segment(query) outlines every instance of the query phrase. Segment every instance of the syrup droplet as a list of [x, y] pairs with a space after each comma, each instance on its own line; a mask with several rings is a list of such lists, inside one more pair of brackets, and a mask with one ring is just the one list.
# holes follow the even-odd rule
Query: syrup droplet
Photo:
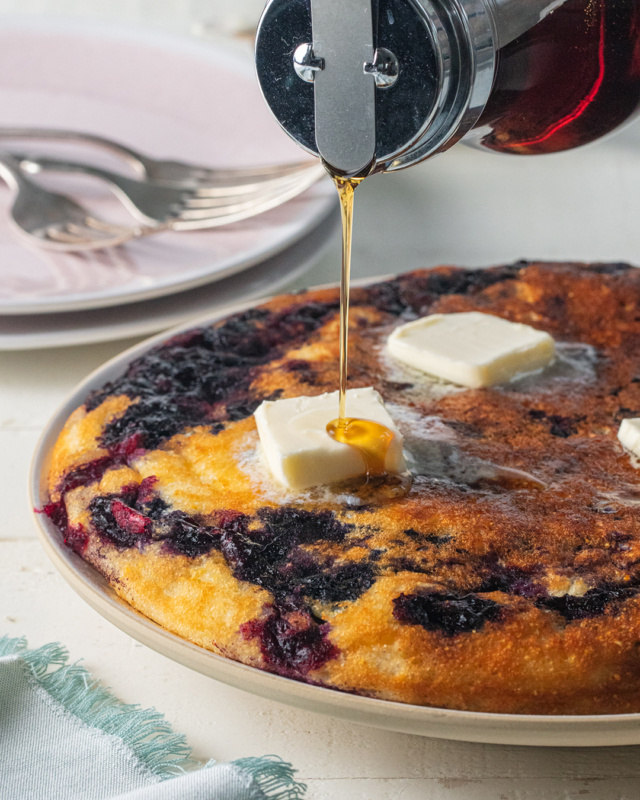
[[345, 418], [334, 420], [327, 425], [327, 433], [337, 441], [348, 445], [358, 450], [364, 461], [367, 478], [387, 477], [386, 464], [387, 453], [394, 437], [393, 432], [385, 426], [370, 420]]

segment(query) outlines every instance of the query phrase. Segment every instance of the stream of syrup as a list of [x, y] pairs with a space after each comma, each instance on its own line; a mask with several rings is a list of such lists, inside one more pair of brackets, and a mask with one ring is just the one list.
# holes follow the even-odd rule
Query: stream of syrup
[[386, 477], [386, 457], [394, 435], [387, 427], [371, 420], [347, 417], [346, 410], [346, 395], [348, 379], [348, 336], [350, 281], [353, 229], [354, 193], [363, 178], [345, 178], [337, 175], [328, 170], [338, 190], [342, 217], [342, 263], [340, 309], [340, 374], [339, 397], [339, 417], [327, 425], [327, 433], [337, 441], [350, 445], [359, 451], [364, 461], [367, 479]]

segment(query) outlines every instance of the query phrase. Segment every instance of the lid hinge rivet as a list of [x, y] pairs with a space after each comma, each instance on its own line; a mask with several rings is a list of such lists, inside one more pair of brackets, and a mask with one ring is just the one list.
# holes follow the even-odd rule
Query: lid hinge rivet
[[397, 81], [400, 73], [400, 65], [398, 59], [392, 52], [385, 48], [377, 48], [374, 54], [373, 63], [364, 63], [364, 73], [374, 75], [376, 87], [383, 89], [392, 87]]
[[303, 80], [310, 83], [314, 82], [316, 72], [324, 70], [325, 66], [325, 62], [323, 58], [316, 58], [311, 43], [305, 43], [298, 46], [294, 52], [293, 61], [296, 74]]

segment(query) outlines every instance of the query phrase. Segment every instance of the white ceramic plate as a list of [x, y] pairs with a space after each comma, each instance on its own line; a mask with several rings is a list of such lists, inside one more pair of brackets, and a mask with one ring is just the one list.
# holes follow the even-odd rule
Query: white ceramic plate
[[[47, 126], [99, 133], [161, 158], [175, 158], [205, 165], [228, 167], [301, 161], [304, 156], [273, 120], [259, 92], [251, 58], [223, 47], [167, 35], [87, 24], [11, 18], [0, 26], [0, 126]], [[110, 306], [150, 299], [218, 280], [254, 265], [285, 249], [310, 231], [336, 201], [333, 186], [324, 181], [296, 199], [258, 217], [210, 231], [160, 234], [107, 251], [78, 254], [55, 253], [24, 245], [9, 227], [7, 216], [11, 193], [0, 182], [0, 315], [39, 314]], [[49, 187], [75, 196], [103, 219], [133, 222], [121, 205], [101, 183], [87, 177], [47, 176], [38, 179]], [[2, 141], [2, 146], [25, 152], [60, 152], [127, 172], [121, 160], [92, 148]]]
[[[377, 700], [313, 686], [264, 672], [224, 658], [192, 644], [165, 630], [133, 609], [116, 595], [100, 574], [64, 545], [58, 529], [43, 514], [34, 514], [41, 542], [54, 564], [75, 591], [103, 616], [135, 639], [178, 662], [215, 679], [266, 698], [307, 710], [335, 716], [354, 722], [397, 731], [433, 737], [488, 743], [545, 746], [607, 746], [640, 744], [640, 714], [589, 716], [545, 716], [493, 714], [439, 709]], [[120, 375], [130, 362], [167, 338], [194, 325], [210, 324], [228, 315], [251, 307], [250, 302], [230, 307], [142, 343], [111, 360], [81, 383], [47, 426], [36, 449], [30, 474], [30, 496], [32, 507], [41, 508], [46, 501], [46, 483], [51, 451], [66, 420], [73, 411], [83, 403], [88, 393]]]
[[328, 215], [315, 230], [283, 252], [241, 273], [189, 291], [138, 303], [111, 308], [40, 315], [0, 316], [0, 351], [36, 349], [85, 344], [146, 335], [186, 322], [190, 319], [240, 301], [246, 301], [280, 290], [314, 266], [332, 242], [340, 224], [337, 208]]

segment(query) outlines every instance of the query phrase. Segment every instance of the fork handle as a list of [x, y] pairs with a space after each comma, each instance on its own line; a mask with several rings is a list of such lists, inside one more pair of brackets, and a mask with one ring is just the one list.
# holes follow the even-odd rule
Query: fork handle
[[141, 154], [118, 142], [93, 134], [76, 131], [70, 131], [59, 129], [8, 127], [0, 127], [0, 140], [7, 139], [20, 139], [88, 143], [113, 153], [122, 158], [143, 178], [147, 178], [147, 159]]
[[[90, 164], [43, 157], [31, 158], [27, 155], [12, 153], [11, 157], [22, 172], [26, 171], [32, 174], [43, 172], [53, 172], [76, 173], [92, 176], [100, 179], [113, 186], [126, 192], [140, 185], [140, 181]], [[27, 168], [30, 164], [32, 169]]]

